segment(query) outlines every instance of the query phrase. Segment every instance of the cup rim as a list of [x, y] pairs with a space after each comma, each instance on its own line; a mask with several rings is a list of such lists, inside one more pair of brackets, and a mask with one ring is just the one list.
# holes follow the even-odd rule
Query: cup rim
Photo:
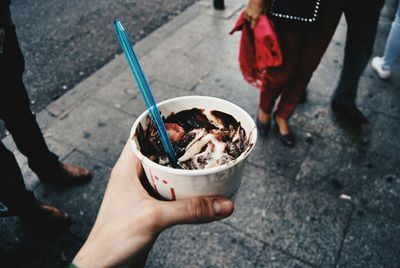
[[133, 151], [138, 158], [143, 162], [159, 170], [169, 173], [179, 175], [189, 175], [193, 176], [213, 174], [230, 168], [238, 164], [247, 158], [253, 150], [255, 146], [257, 139], [257, 128], [254, 121], [250, 115], [243, 109], [237, 105], [229, 101], [215, 97], [195, 95], [189, 96], [184, 96], [172, 98], [161, 102], [156, 104], [158, 108], [172, 102], [179, 100], [199, 99], [210, 100], [217, 100], [228, 104], [232, 106], [236, 109], [243, 113], [246, 118], [251, 122], [252, 127], [250, 131], [250, 139], [251, 147], [244, 152], [237, 158], [232, 162], [224, 164], [219, 166], [203, 169], [195, 169], [191, 170], [187, 169], [176, 169], [168, 166], [164, 166], [160, 164], [154, 162], [147, 157], [141, 153], [134, 139], [135, 131], [138, 125], [142, 120], [148, 114], [148, 110], [145, 110], [135, 121], [131, 129], [129, 139], [130, 144]]

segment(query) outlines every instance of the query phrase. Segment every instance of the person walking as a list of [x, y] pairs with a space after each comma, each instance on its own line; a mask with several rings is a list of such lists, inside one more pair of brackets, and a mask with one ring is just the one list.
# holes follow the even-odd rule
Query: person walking
[[[57, 155], [50, 151], [44, 139], [35, 117], [30, 108], [30, 102], [23, 82], [24, 64], [24, 59], [19, 46], [14, 24], [11, 18], [9, 7], [10, 1], [2, 1], [0, 3], [0, 119], [4, 121], [6, 127], [12, 136], [19, 151], [27, 157], [29, 166], [37, 175], [41, 182], [57, 185], [74, 185], [88, 182], [92, 178], [89, 170], [78, 166], [60, 163]], [[17, 162], [12, 152], [7, 149], [0, 140], [0, 202], [7, 206], [9, 211], [19, 216], [22, 220], [31, 225], [45, 230], [66, 228], [69, 224], [69, 216], [65, 213], [54, 207], [44, 204], [35, 198], [34, 194], [30, 191], [26, 190], [22, 174]]]
[[393, 20], [386, 44], [384, 52], [382, 57], [374, 57], [371, 62], [371, 66], [380, 79], [388, 79], [391, 75], [391, 71], [394, 65], [398, 60], [400, 56], [400, 4], [397, 2], [397, 10], [394, 21]]
[[[260, 93], [259, 109], [256, 122], [260, 134], [265, 137], [269, 131], [272, 117], [275, 122], [279, 138], [283, 145], [290, 147], [295, 145], [296, 139], [289, 126], [289, 120], [304, 93], [313, 73], [318, 66], [331, 40], [340, 18], [344, 2], [343, 0], [313, 0], [301, 1], [277, 0], [273, 1], [255, 0], [249, 0], [245, 12], [253, 28], [261, 14], [265, 12], [274, 24], [281, 48], [283, 59], [282, 66], [267, 68], [268, 80], [264, 89]], [[275, 112], [272, 113], [277, 102]]]
[[347, 30], [345, 50], [343, 65], [339, 81], [333, 96], [331, 103], [331, 107], [334, 113], [337, 118], [351, 123], [356, 126], [360, 126], [369, 122], [364, 115], [357, 107], [355, 103], [356, 99], [359, 80], [371, 56], [375, 39], [378, 24], [381, 10], [385, 0], [352, 0], [346, 1], [343, 9], [347, 24]]

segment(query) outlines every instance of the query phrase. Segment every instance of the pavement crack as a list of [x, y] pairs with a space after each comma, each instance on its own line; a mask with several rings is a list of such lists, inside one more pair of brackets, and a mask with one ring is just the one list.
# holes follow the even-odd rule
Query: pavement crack
[[351, 214], [350, 212], [345, 226], [343, 230], [343, 235], [342, 239], [340, 243], [339, 249], [335, 257], [335, 259], [333, 267], [337, 267], [341, 257], [341, 255], [346, 237], [351, 225], [352, 219], [353, 214], [355, 210], [355, 206], [353, 203], [349, 203], [352, 204], [351, 209]]

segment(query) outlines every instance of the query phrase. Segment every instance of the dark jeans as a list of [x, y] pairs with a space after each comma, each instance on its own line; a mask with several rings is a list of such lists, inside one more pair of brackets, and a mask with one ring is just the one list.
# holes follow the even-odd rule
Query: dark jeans
[[[18, 42], [14, 25], [3, 26], [5, 33], [3, 52], [0, 56], [0, 117], [4, 122], [8, 130], [11, 134], [20, 152], [28, 158], [28, 165], [40, 178], [51, 176], [56, 171], [60, 164], [56, 155], [49, 151], [35, 117], [32, 113], [27, 93], [23, 83], [24, 61]], [[33, 194], [26, 190], [21, 172], [13, 154], [0, 142], [0, 201], [6, 205], [9, 209], [19, 212], [23, 211], [24, 207], [34, 199]]]
[[371, 56], [375, 39], [381, 9], [384, 3], [384, 0], [353, 0], [347, 1], [344, 7], [344, 12], [347, 24], [347, 31], [345, 53], [343, 66], [339, 82], [334, 94], [334, 100], [348, 106], [355, 105], [358, 84], [361, 76]]

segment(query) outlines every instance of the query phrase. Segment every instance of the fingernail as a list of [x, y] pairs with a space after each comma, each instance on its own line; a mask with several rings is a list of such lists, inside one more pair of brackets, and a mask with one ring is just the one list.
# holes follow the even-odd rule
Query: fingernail
[[216, 214], [220, 214], [219, 213], [221, 210], [221, 206], [218, 201], [214, 201], [213, 206], [214, 210]]
[[226, 199], [218, 199], [214, 201], [213, 204], [214, 211], [217, 217], [224, 217], [228, 216], [232, 213], [233, 209], [233, 204], [230, 200]]

